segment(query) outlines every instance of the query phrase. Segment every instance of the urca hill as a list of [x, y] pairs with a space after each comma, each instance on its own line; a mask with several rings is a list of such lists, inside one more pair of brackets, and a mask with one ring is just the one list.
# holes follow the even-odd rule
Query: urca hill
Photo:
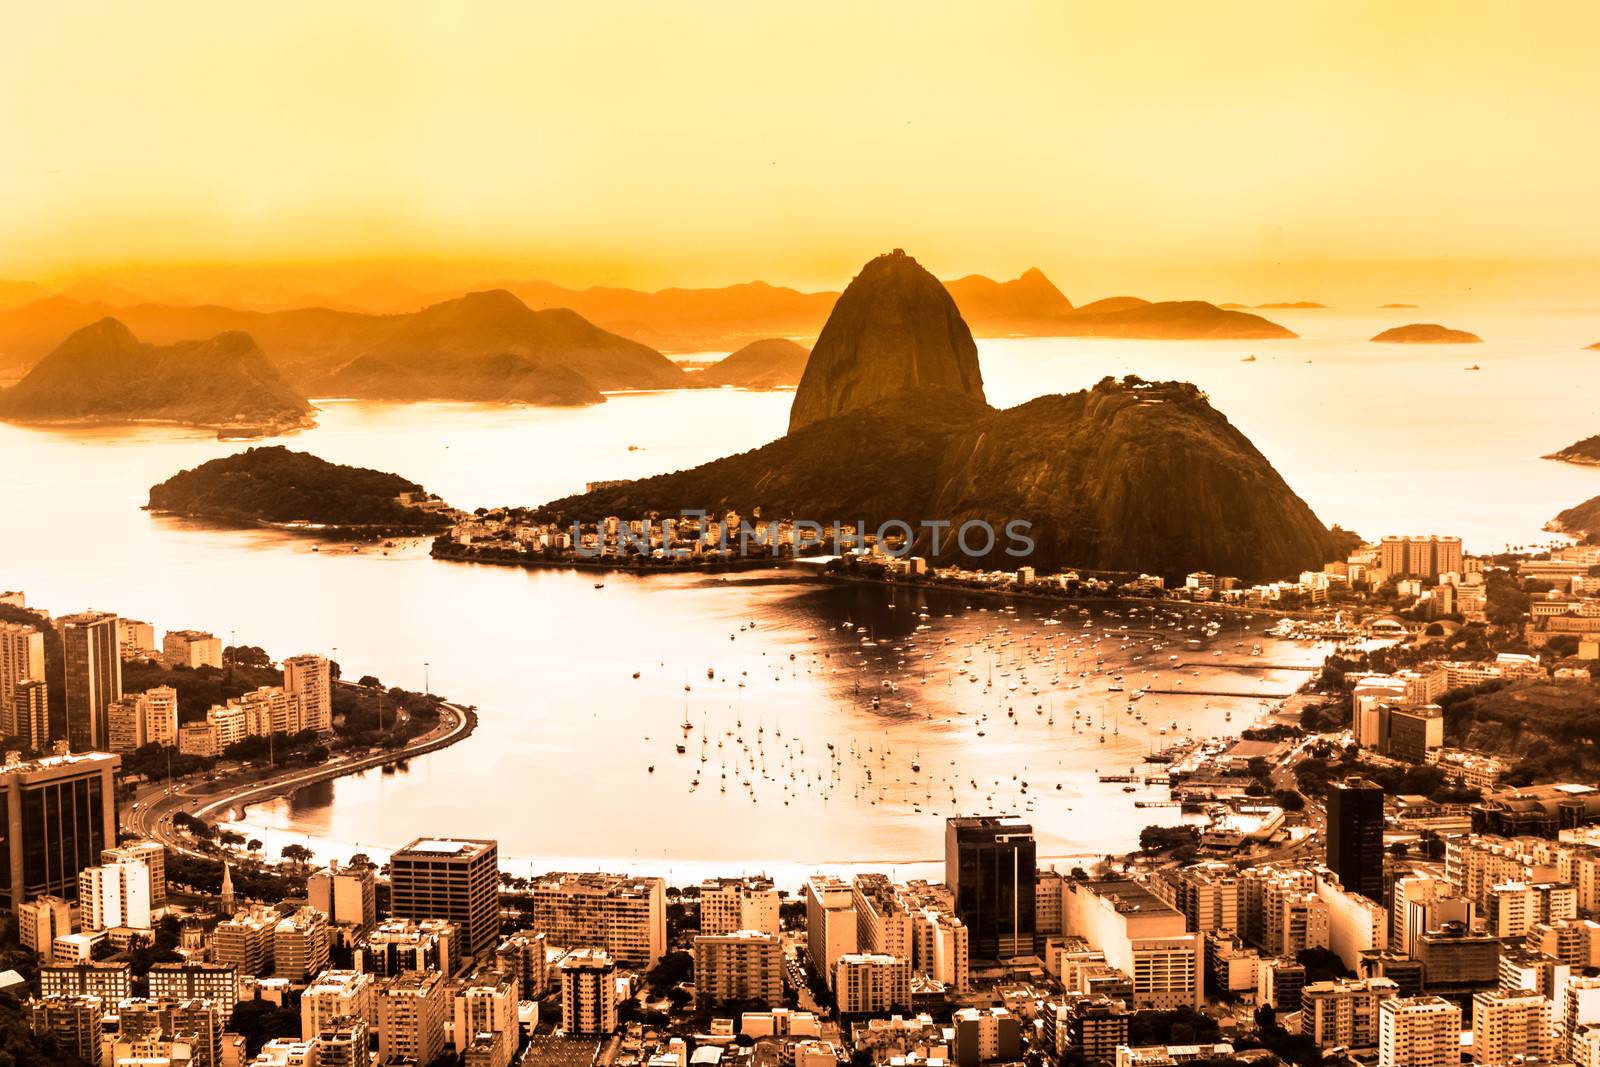
[[[1013, 569], [1022, 562], [1043, 568], [1071, 566], [1177, 575], [1200, 569], [1252, 578], [1277, 577], [1323, 563], [1335, 549], [1335, 539], [1258, 450], [1192, 384], [1107, 379], [1080, 393], [1045, 396], [1002, 412], [986, 404], [973, 336], [943, 285], [899, 250], [871, 261], [846, 289], [817, 342], [792, 405], [789, 434], [759, 449], [680, 471], [551, 502], [541, 510], [548, 519], [595, 521], [606, 516], [721, 509], [822, 522], [950, 521], [987, 520], [999, 531], [1015, 519], [1030, 523], [1037, 550], [1027, 560], [1006, 556], [1004, 536], [986, 557], [957, 557], [947, 539], [937, 556]], [[917, 547], [931, 555], [925, 533]]]

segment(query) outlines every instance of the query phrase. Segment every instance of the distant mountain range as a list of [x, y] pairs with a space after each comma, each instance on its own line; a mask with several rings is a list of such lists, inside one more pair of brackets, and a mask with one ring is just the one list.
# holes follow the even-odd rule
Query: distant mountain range
[[[468, 332], [452, 351], [551, 359], [582, 375], [595, 390], [681, 386], [676, 368], [650, 351], [730, 351], [755, 341], [781, 337], [808, 339], [818, 336], [839, 295], [834, 292], [807, 293], [757, 282], [712, 289], [669, 289], [653, 292], [614, 288], [571, 289], [545, 282], [507, 281], [485, 288], [498, 295], [471, 306], [479, 321], [455, 323]], [[167, 344], [232, 330], [248, 331], [297, 386], [316, 396], [323, 381], [362, 355], [405, 363], [409, 329], [431, 329], [434, 320], [457, 318], [450, 310], [472, 294], [442, 296], [419, 312], [379, 314], [319, 307], [264, 312], [227, 306], [139, 302], [137, 294], [92, 279], [49, 297], [30, 283], [0, 283], [0, 375], [19, 374], [76, 329], [112, 314], [151, 342]], [[1160, 339], [1294, 337], [1291, 331], [1258, 316], [1197, 301], [1152, 303], [1135, 297], [1114, 297], [1077, 308], [1036, 268], [1008, 282], [972, 275], [945, 284], [977, 336], [1095, 336]], [[551, 393], [577, 399], [576, 383], [554, 382]], [[481, 343], [494, 338], [510, 346], [499, 352], [488, 351]], [[359, 384], [369, 379], [359, 367], [344, 381]], [[529, 314], [562, 313], [566, 322]]]
[[789, 434], [763, 447], [681, 471], [550, 502], [540, 514], [565, 521], [725, 508], [777, 518], [869, 523], [984, 520], [997, 531], [1016, 520], [1028, 522], [1037, 548], [1027, 559], [1008, 557], [1003, 540], [990, 551], [957, 552], [948, 538], [937, 553], [925, 531], [916, 542], [920, 554], [1013, 569], [1023, 563], [1045, 568], [1067, 565], [1176, 575], [1199, 569], [1256, 578], [1292, 574], [1330, 559], [1337, 541], [1249, 441], [1190, 384], [1108, 379], [1077, 393], [1044, 397], [1002, 412], [986, 404], [972, 336], [950, 293], [909, 257], [898, 251], [870, 262], [841, 296], [812, 353], [792, 407]]
[[254, 432], [282, 432], [312, 425], [311, 406], [286, 380], [248, 334], [236, 331], [165, 346], [143, 343], [121, 321], [108, 318], [76, 330], [34, 367], [18, 385], [0, 392], [0, 418], [18, 421], [61, 422], [96, 421], [157, 421]]

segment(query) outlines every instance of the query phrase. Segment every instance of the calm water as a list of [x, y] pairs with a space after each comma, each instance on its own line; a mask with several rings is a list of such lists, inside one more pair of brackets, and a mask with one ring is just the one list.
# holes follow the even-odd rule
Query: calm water
[[[1302, 675], [1229, 672], [1207, 662], [1201, 677], [1178, 671], [1148, 636], [1125, 644], [1119, 626], [1147, 627], [1129, 618], [1048, 618], [1049, 607], [946, 597], [739, 577], [608, 578], [598, 591], [591, 576], [433, 563], [417, 545], [385, 555], [336, 549], [260, 531], [217, 530], [142, 513], [146, 487], [180, 469], [245, 447], [171, 429], [32, 430], [0, 425], [0, 588], [20, 588], [53, 613], [104, 607], [168, 628], [201, 627], [284, 654], [323, 649], [353, 672], [420, 689], [426, 661], [434, 690], [481, 708], [481, 727], [470, 741], [412, 763], [404, 773], [347, 778], [248, 812], [248, 828], [275, 843], [311, 835], [322, 856], [385, 850], [421, 833], [497, 836], [504, 854], [533, 865], [651, 869], [685, 880], [706, 870], [763, 869], [787, 876], [820, 864], [912, 865], [937, 858], [942, 817], [952, 810], [1022, 810], [1036, 822], [1046, 854], [1069, 855], [1126, 849], [1142, 825], [1175, 817], [1095, 779], [1095, 771], [1121, 770], [1177, 731], [1218, 732], [1244, 724], [1258, 701], [1151, 694], [1131, 718], [1108, 676], [1121, 669], [1126, 685], [1281, 692]], [[1600, 428], [1599, 354], [1579, 350], [1600, 336], [1600, 316], [1472, 317], [1417, 314], [1482, 333], [1488, 344], [1434, 348], [1377, 346], [1355, 342], [1400, 319], [1327, 312], [1279, 313], [1301, 341], [1177, 343], [1035, 340], [981, 342], [988, 395], [1001, 406], [1124, 373], [1193, 379], [1255, 442], [1321, 517], [1370, 535], [1398, 531], [1459, 532], [1474, 551], [1549, 540], [1538, 528], [1560, 508], [1600, 493], [1600, 472], [1537, 458]], [[318, 429], [287, 442], [329, 459], [398, 471], [463, 506], [537, 502], [581, 488], [584, 481], [670, 470], [767, 441], [784, 426], [790, 395], [705, 391], [619, 396], [599, 408], [564, 410], [327, 403]], [[1316, 659], [1315, 649], [1263, 645], [1267, 662]], [[1235, 659], [1258, 637], [1227, 632], [1216, 647]]]

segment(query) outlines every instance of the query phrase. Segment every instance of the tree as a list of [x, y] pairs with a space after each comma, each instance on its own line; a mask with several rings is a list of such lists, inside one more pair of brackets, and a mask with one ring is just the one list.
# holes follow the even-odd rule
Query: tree
[[295, 841], [283, 847], [281, 853], [284, 859], [303, 867], [313, 856], [313, 851]]

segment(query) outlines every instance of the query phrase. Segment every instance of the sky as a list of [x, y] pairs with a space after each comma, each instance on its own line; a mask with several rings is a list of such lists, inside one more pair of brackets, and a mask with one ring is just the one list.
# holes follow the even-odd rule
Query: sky
[[448, 274], [536, 276], [569, 284], [714, 285], [757, 278], [804, 288], [839, 288], [870, 255], [899, 245], [945, 278], [973, 272], [1009, 277], [1038, 265], [1075, 300], [1121, 292], [1227, 300], [1403, 300], [1442, 293], [1583, 303], [1600, 277], [1600, 136], [1600, 6], [1591, 3], [1165, 2], [667, 2], [194, 4], [12, 4], [0, 19], [0, 277], [54, 282], [202, 264], [272, 267], [368, 263], [426, 282]]

